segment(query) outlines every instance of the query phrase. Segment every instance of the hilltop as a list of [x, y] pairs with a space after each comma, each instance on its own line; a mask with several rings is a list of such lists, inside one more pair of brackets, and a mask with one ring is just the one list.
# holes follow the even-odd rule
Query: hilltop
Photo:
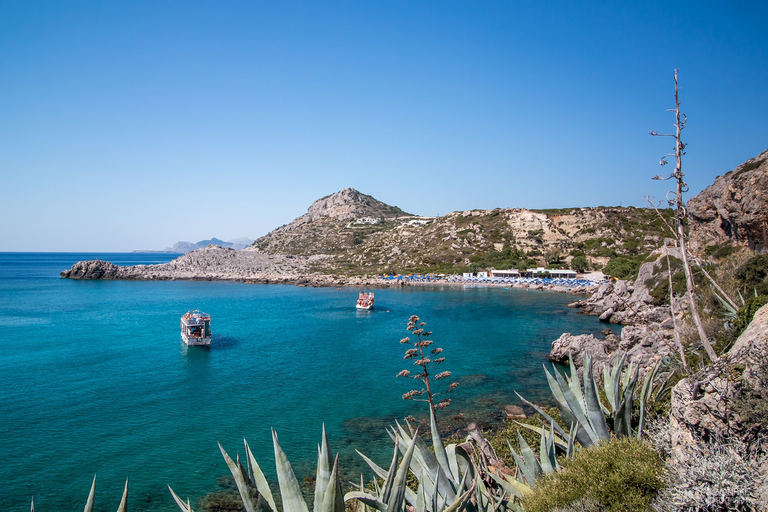
[[613, 258], [636, 258], [658, 247], [663, 237], [663, 221], [653, 209], [611, 207], [573, 208], [557, 210], [529, 210], [512, 208], [455, 212], [439, 217], [425, 217], [411, 214], [350, 188], [316, 200], [304, 215], [256, 240], [251, 248], [270, 254], [289, 254], [315, 258], [313, 268], [320, 272], [354, 274], [390, 272], [448, 272], [493, 266], [497, 268], [542, 265], [570, 265], [576, 257], [584, 268], [601, 268]]

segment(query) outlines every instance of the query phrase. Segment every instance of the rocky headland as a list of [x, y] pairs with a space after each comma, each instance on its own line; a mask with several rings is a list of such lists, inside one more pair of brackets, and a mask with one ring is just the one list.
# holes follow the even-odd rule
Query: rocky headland
[[652, 294], [652, 290], [667, 278], [667, 257], [680, 259], [678, 248], [662, 247], [641, 265], [637, 278], [633, 281], [620, 280], [603, 284], [587, 299], [573, 302], [569, 306], [581, 309], [583, 313], [598, 316], [602, 322], [623, 325], [619, 337], [609, 329], [603, 331], [602, 336], [592, 334], [576, 335], [565, 333], [552, 343], [549, 359], [554, 362], [567, 363], [572, 356], [576, 365], [581, 367], [585, 355], [590, 354], [594, 362], [593, 367], [596, 375], [601, 375], [603, 366], [610, 363], [619, 353], [627, 353], [627, 360], [643, 367], [651, 366], [661, 360], [667, 360], [677, 350], [675, 342], [675, 323], [682, 327], [686, 306], [685, 299], [676, 299], [674, 303], [675, 319], [669, 305], [657, 305], [658, 301]]

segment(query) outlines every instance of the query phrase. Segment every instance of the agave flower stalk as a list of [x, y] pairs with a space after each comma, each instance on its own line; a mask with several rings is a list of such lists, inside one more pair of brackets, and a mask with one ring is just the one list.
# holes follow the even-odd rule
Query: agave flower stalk
[[[412, 345], [412, 348], [407, 349], [404, 356], [405, 360], [413, 360], [413, 364], [421, 367], [421, 372], [412, 376], [410, 370], [404, 369], [396, 376], [401, 377], [412, 377], [423, 382], [424, 388], [411, 390], [401, 396], [405, 400], [411, 400], [428, 402], [432, 411], [442, 409], [450, 405], [451, 399], [443, 399], [435, 404], [435, 397], [441, 393], [433, 391], [432, 386], [435, 381], [444, 380], [451, 376], [451, 371], [436, 372], [436, 368], [445, 361], [445, 357], [441, 356], [443, 349], [439, 347], [430, 348], [433, 344], [433, 340], [429, 339], [432, 333], [424, 329], [427, 323], [421, 322], [418, 316], [412, 314], [407, 325], [407, 330], [413, 333], [416, 337], [415, 341], [408, 337], [401, 339], [399, 343]], [[450, 392], [458, 386], [459, 382], [453, 382], [448, 387], [446, 392]], [[427, 398], [418, 398], [426, 394]]]

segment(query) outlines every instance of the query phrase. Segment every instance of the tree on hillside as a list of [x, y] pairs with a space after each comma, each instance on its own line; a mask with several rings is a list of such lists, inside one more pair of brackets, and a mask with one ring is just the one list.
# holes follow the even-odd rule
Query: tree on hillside
[[676, 179], [676, 191], [667, 193], [667, 200], [670, 206], [676, 209], [675, 218], [677, 243], [681, 253], [686, 281], [687, 294], [689, 301], [690, 312], [702, 343], [711, 361], [716, 361], [718, 357], [709, 341], [700, 317], [694, 294], [694, 285], [691, 268], [688, 256], [684, 224], [687, 217], [687, 211], [683, 197], [683, 193], [688, 191], [688, 186], [683, 180], [684, 175], [682, 171], [682, 157], [685, 153], [686, 144], [681, 141], [681, 133], [688, 119], [680, 110], [678, 78], [677, 68], [674, 75], [675, 89], [675, 108], [667, 110], [675, 113], [675, 134], [661, 134], [654, 131], [649, 132], [653, 136], [675, 137], [675, 148], [674, 153], [666, 154], [660, 161], [660, 165], [664, 166], [668, 163], [667, 158], [674, 155], [676, 164], [673, 172], [668, 176], [658, 175], [652, 179], [663, 180]]

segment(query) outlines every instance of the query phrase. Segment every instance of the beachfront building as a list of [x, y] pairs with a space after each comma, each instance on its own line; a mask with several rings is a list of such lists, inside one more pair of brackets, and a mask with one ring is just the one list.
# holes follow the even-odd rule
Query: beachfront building
[[520, 273], [517, 269], [499, 270], [494, 269], [490, 271], [490, 276], [494, 278], [516, 278], [520, 277]]
[[575, 279], [577, 275], [576, 271], [561, 269], [548, 269], [541, 267], [531, 268], [520, 272], [520, 275], [524, 277], [537, 277], [541, 275], [546, 275], [546, 277], [552, 278]]

